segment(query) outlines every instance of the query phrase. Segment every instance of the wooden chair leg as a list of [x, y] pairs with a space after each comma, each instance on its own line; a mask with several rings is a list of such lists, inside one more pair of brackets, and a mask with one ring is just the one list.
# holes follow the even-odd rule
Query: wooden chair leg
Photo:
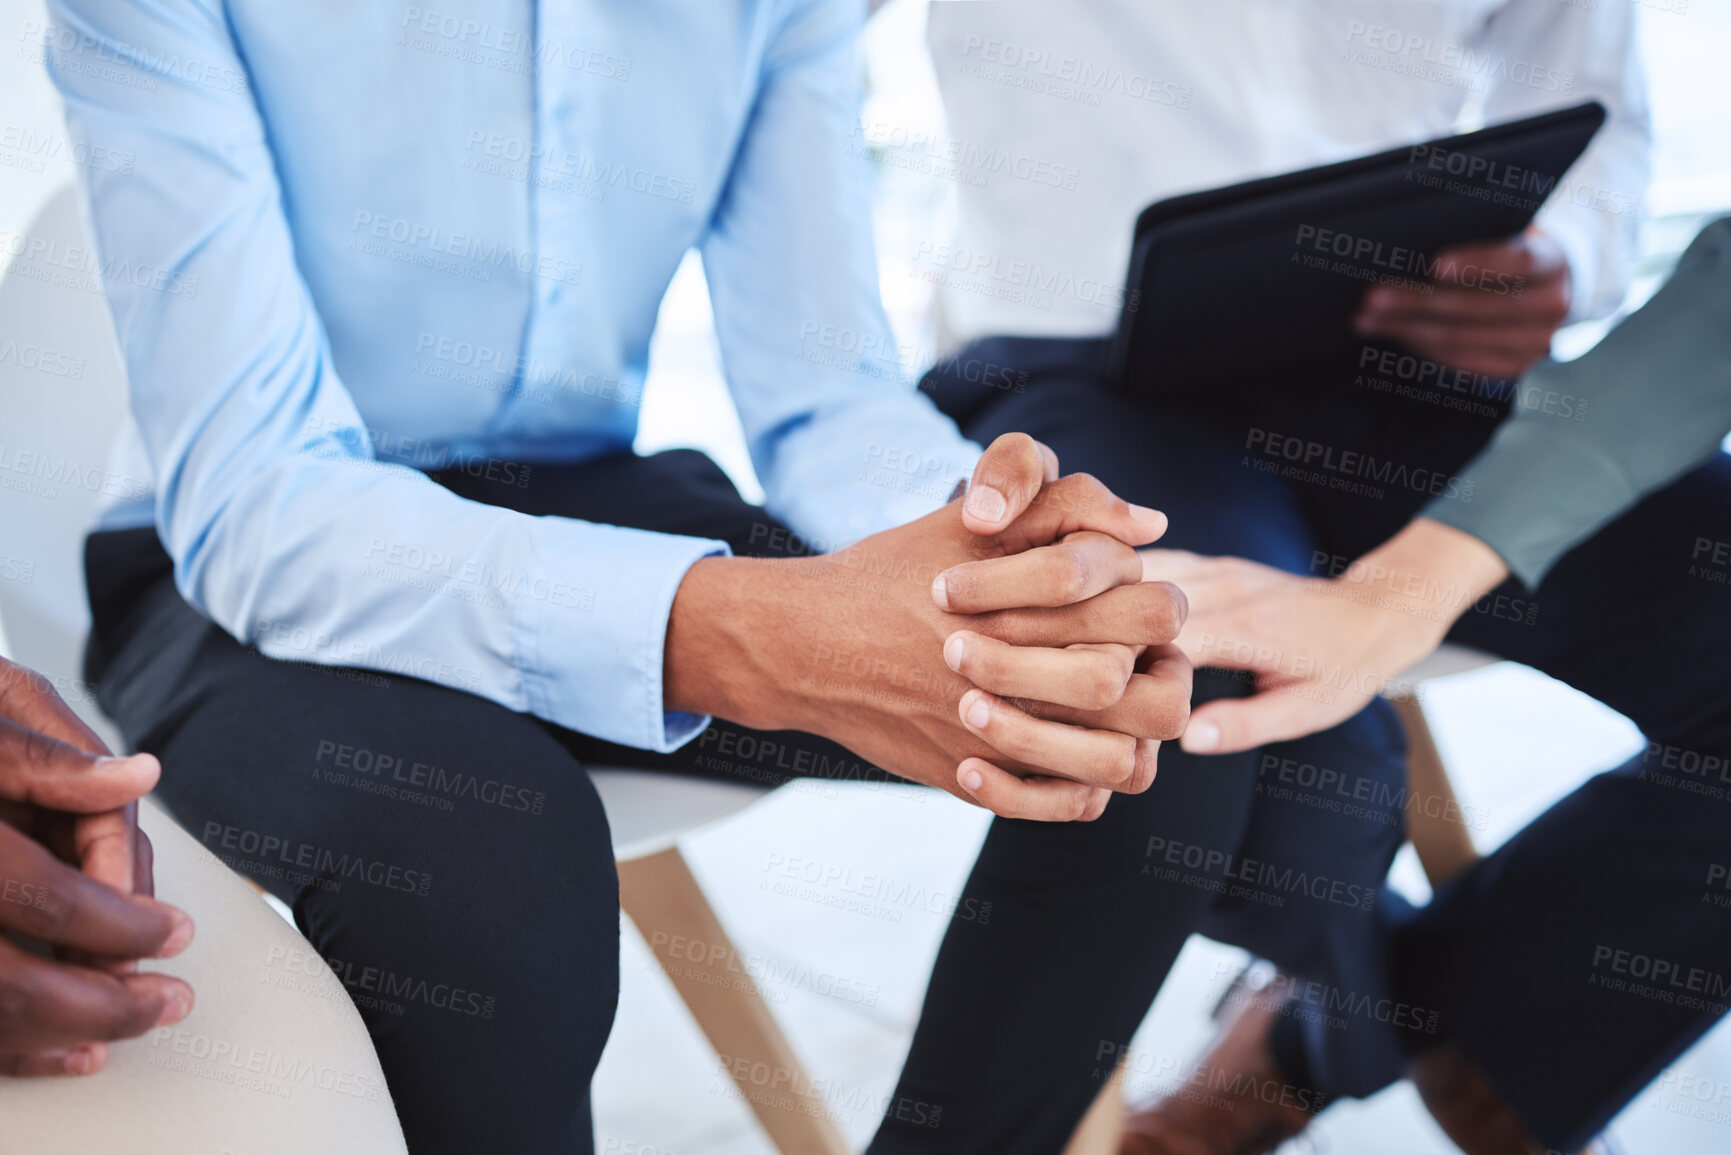
[[1105, 1083], [1064, 1150], [1063, 1155], [1117, 1155], [1121, 1141], [1125, 1111], [1123, 1092], [1124, 1067], [1120, 1065]]
[[1411, 694], [1390, 698], [1405, 728], [1409, 748], [1407, 806], [1408, 836], [1434, 889], [1452, 878], [1480, 857], [1450, 782], [1444, 764], [1419, 699]]
[[849, 1155], [848, 1147], [799, 1060], [775, 1020], [677, 847], [645, 857], [618, 863], [621, 906], [640, 931], [729, 1072], [741, 1094], [782, 1155]]

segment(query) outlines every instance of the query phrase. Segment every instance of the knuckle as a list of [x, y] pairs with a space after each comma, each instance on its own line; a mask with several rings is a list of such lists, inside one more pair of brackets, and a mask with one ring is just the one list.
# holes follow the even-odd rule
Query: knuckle
[[1174, 637], [1188, 620], [1189, 609], [1188, 596], [1181, 587], [1171, 582], [1160, 582], [1159, 584], [1165, 591], [1171, 602]]
[[1099, 775], [1101, 782], [1114, 791], [1121, 791], [1133, 781], [1136, 769], [1134, 743], [1115, 744], [1112, 751], [1100, 757]]
[[107, 1040], [115, 1040], [138, 1037], [151, 1028], [160, 1016], [163, 999], [156, 997], [149, 997], [127, 990], [114, 1002], [101, 1023], [101, 1036]]
[[1082, 600], [1088, 591], [1091, 575], [1091, 567], [1086, 555], [1083, 551], [1072, 546], [1058, 546], [1054, 556], [1054, 594], [1068, 604]]
[[1056, 483], [1047, 486], [1042, 495], [1047, 496], [1052, 506], [1061, 512], [1072, 514], [1086, 511], [1099, 501], [1101, 494], [1106, 492], [1105, 486], [1090, 474], [1084, 473], [1068, 474]]
[[25, 975], [15, 974], [0, 976], [0, 1025], [19, 1024], [30, 1018], [39, 1000], [39, 994], [34, 985]]
[[1115, 758], [1115, 769], [1117, 773], [1117, 783], [1120, 789], [1132, 787], [1137, 778], [1139, 760], [1137, 756], [1136, 743], [1132, 740], [1125, 743]]
[[3, 712], [11, 712], [12, 699], [16, 698], [29, 704], [47, 701], [58, 701], [58, 694], [46, 678], [30, 669], [0, 657], [0, 707], [8, 707]]
[[1019, 483], [1025, 481], [1030, 474], [1037, 479], [1043, 477], [1044, 465], [1037, 444], [1029, 434], [1017, 432], [1005, 434], [996, 439], [991, 446], [990, 452], [996, 466], [1005, 470], [1010, 478]]
[[1175, 740], [1182, 735], [1187, 726], [1191, 711], [1190, 701], [1187, 695], [1183, 696], [1173, 693], [1155, 710], [1151, 737], [1162, 741]]
[[978, 584], [972, 563], [964, 563], [952, 567], [944, 573], [945, 592], [952, 607], [965, 607], [972, 604], [972, 600], [976, 595]]
[[1106, 655], [1089, 662], [1087, 683], [1083, 690], [1084, 708], [1102, 710], [1114, 705], [1122, 696], [1127, 683], [1128, 674], [1122, 665]]
[[1127, 782], [1123, 792], [1134, 794], [1144, 793], [1152, 784], [1155, 777], [1157, 743], [1138, 742], [1135, 758], [1135, 768], [1131, 778]]
[[1149, 678], [1142, 687], [1128, 722], [1137, 738], [1164, 741], [1172, 740], [1181, 736], [1188, 722], [1190, 711], [1189, 693], [1187, 687], [1169, 686]]
[[33, 729], [25, 728], [23, 738], [23, 755], [25, 763], [34, 769], [43, 770], [49, 768], [59, 744], [47, 736]]
[[1111, 500], [1112, 494], [1106, 485], [1090, 473], [1080, 473], [1075, 475], [1078, 500], [1088, 506], [1095, 506]]
[[1154, 736], [1162, 741], [1176, 741], [1184, 735], [1184, 730], [1189, 724], [1189, 699], [1190, 698], [1180, 698], [1167, 708], [1167, 717]]
[[1148, 744], [1145, 757], [1142, 759], [1143, 771], [1145, 778], [1138, 792], [1142, 792], [1151, 787], [1158, 775], [1158, 754], [1160, 744], [1157, 740]]
[[1142, 640], [1164, 643], [1176, 638], [1182, 625], [1178, 598], [1174, 596], [1170, 583], [1160, 582], [1137, 587], [1141, 595], [1141, 622], [1143, 629]]
[[994, 610], [977, 616], [974, 627], [977, 631], [994, 640], [1010, 645], [1029, 645], [1033, 635], [1030, 616], [1022, 609]]
[[1002, 685], [1009, 663], [1007, 650], [987, 640], [970, 645], [962, 662], [960, 673], [983, 688], [992, 689]]
[[77, 911], [77, 902], [65, 887], [49, 885], [41, 887], [36, 901], [32, 908], [32, 918], [40, 934], [56, 942], [72, 923]]

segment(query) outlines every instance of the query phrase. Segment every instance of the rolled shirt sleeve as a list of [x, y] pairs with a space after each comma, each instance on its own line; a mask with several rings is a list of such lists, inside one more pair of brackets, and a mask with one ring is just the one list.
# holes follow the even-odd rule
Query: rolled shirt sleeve
[[573, 729], [638, 748], [669, 750], [700, 730], [705, 720], [664, 710], [662, 664], [667, 617], [679, 582], [695, 559], [726, 551], [721, 543], [517, 513], [460, 499], [413, 469], [375, 461], [363, 420], [332, 364], [328, 341], [296, 262], [269, 143], [219, 0], [54, 0], [47, 55], [75, 137], [138, 157], [129, 174], [84, 165], [81, 175], [103, 262], [158, 274], [109, 278], [108, 297], [128, 372], [132, 410], [156, 479], [155, 518], [183, 597], [235, 637], [274, 658], [363, 667], [439, 681]]
[[1586, 354], [1570, 363], [1541, 362], [1518, 385], [1516, 411], [1461, 473], [1476, 495], [1473, 503], [1433, 500], [1423, 515], [1474, 535], [1497, 552], [1525, 585], [1535, 588], [1560, 557], [1653, 491], [1667, 485], [1713, 455], [1731, 428], [1731, 217], [1709, 224], [1694, 240], [1663, 287]]

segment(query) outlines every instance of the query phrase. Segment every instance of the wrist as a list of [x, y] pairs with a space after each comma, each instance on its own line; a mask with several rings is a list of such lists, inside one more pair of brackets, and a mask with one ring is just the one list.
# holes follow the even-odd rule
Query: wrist
[[667, 709], [717, 716], [756, 729], [787, 729], [797, 725], [797, 697], [784, 693], [778, 675], [787, 669], [789, 652], [798, 645], [789, 638], [789, 623], [803, 617], [797, 608], [807, 603], [796, 587], [804, 584], [806, 560], [709, 557], [692, 564], [676, 593], [668, 623], [663, 663], [664, 703]]
[[1509, 571], [1502, 558], [1480, 540], [1456, 528], [1421, 517], [1409, 523], [1391, 539], [1362, 556], [1333, 581], [1354, 591], [1360, 601], [1391, 611], [1391, 618], [1402, 623], [1402, 631], [1425, 636], [1434, 646], [1467, 609], [1506, 579]]

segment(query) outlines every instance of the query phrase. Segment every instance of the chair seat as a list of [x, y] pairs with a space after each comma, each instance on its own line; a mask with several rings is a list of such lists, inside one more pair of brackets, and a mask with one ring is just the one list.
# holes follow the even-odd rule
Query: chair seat
[[294, 928], [276, 917], [247, 884], [147, 798], [138, 816], [154, 845], [157, 894], [185, 909], [197, 923], [197, 935], [187, 951], [174, 959], [145, 962], [144, 969], [170, 973], [193, 984], [197, 1004], [184, 1022], [112, 1045], [108, 1068], [91, 1078], [0, 1079], [0, 1152], [125, 1152], [129, 1155], [183, 1155], [190, 1152], [317, 1152], [321, 1155], [404, 1155], [406, 1148], [369, 1034], [343, 983]]
[[627, 861], [670, 849], [685, 835], [743, 809], [770, 794], [770, 788], [716, 781], [685, 775], [632, 769], [598, 768], [589, 773], [602, 799], [609, 823], [616, 860]]
[[1469, 671], [1497, 663], [1501, 659], [1489, 653], [1466, 646], [1445, 643], [1392, 680], [1384, 688], [1384, 697], [1398, 697], [1412, 694], [1418, 685], [1429, 680]]

